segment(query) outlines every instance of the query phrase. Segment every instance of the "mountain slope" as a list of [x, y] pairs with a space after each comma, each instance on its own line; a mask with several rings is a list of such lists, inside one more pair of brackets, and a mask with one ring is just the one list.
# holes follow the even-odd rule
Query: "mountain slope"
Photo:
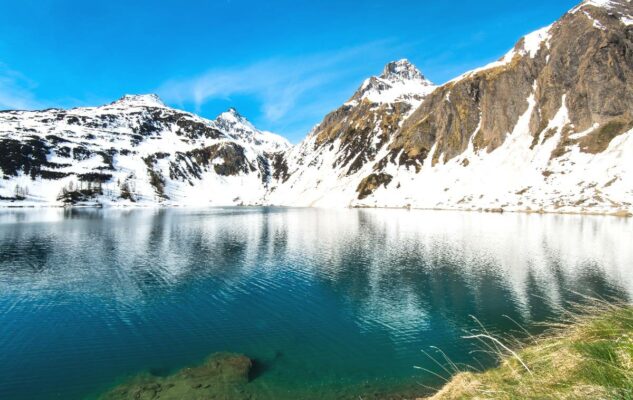
[[368, 78], [345, 104], [325, 117], [323, 121], [313, 130], [303, 142], [289, 151], [284, 159], [286, 173], [275, 183], [265, 201], [274, 204], [309, 206], [347, 206], [355, 196], [355, 189], [359, 182], [385, 154], [393, 132], [397, 131], [403, 122], [420, 104], [425, 97], [435, 89], [434, 85], [429, 81], [407, 60], [400, 60], [386, 65], [381, 76]]
[[[269, 197], [272, 202], [308, 205], [380, 206], [436, 208], [577, 211], [608, 211], [631, 208], [633, 200], [633, 97], [633, 5], [625, 0], [583, 2], [552, 25], [524, 37], [500, 61], [465, 74], [427, 93], [416, 110], [403, 112], [397, 123], [383, 130], [377, 124], [370, 135], [360, 135], [352, 128], [337, 123], [349, 108], [343, 107], [327, 117], [299, 148], [308, 149], [302, 154], [293, 153], [288, 156], [289, 164], [310, 154], [311, 161], [297, 164], [288, 181], [295, 184], [277, 189], [285, 195]], [[364, 168], [351, 179], [339, 161], [350, 147], [362, 158]], [[306, 175], [329, 181], [326, 191], [300, 183]], [[354, 148], [360, 137], [379, 137], [378, 147], [367, 141]], [[329, 151], [321, 150], [324, 137], [333, 141]], [[377, 149], [368, 157], [363, 155], [367, 148]], [[366, 109], [359, 114], [372, 115]]]
[[551, 25], [523, 37], [503, 58], [436, 87], [405, 59], [387, 64], [381, 75], [368, 78], [346, 103], [326, 116], [299, 145], [291, 146], [280, 136], [260, 131], [232, 109], [212, 121], [165, 106], [155, 95], [127, 96], [107, 106], [68, 110], [0, 111], [0, 204], [157, 204], [216, 205], [249, 204], [343, 207], [410, 207], [446, 209], [581, 212], [633, 212], [633, 4], [628, 0], [586, 0]]
[[194, 115], [167, 107], [154, 95], [128, 95], [115, 102], [101, 107], [77, 108], [71, 110], [17, 111], [0, 112], [0, 201], [23, 204], [110, 204], [114, 203], [216, 205], [255, 203], [263, 197], [270, 179], [270, 166], [273, 154], [289, 148], [288, 141], [276, 135], [257, 130], [233, 109], [222, 114], [213, 122]]

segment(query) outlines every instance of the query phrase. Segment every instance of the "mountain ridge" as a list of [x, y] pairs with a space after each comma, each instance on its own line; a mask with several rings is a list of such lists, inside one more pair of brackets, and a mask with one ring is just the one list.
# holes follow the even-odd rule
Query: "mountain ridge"
[[[130, 204], [129, 188], [118, 181], [134, 182], [138, 193], [136, 204], [262, 204], [299, 206], [356, 207], [411, 207], [474, 210], [503, 209], [516, 211], [605, 212], [633, 210], [633, 168], [626, 162], [633, 157], [633, 6], [626, 0], [590, 0], [580, 3], [554, 23], [520, 38], [509, 52], [495, 62], [467, 72], [443, 84], [434, 85], [407, 59], [387, 63], [381, 74], [366, 79], [348, 101], [328, 115], [295, 147], [277, 135], [257, 129], [233, 108], [210, 121], [166, 106], [155, 95], [127, 95], [109, 105], [93, 108], [0, 113], [0, 139], [6, 149], [0, 156], [0, 202], [47, 204], [76, 203], [63, 194], [69, 180], [109, 170], [111, 191], [79, 199], [102, 204]], [[45, 200], [36, 200], [37, 182], [48, 181], [46, 177], [57, 176], [64, 186], [56, 196], [50, 187]], [[84, 141], [95, 148], [86, 160], [73, 158], [75, 149]], [[95, 155], [113, 150], [111, 163], [95, 163]], [[71, 163], [84, 166], [76, 170], [65, 165], [64, 154], [70, 155]], [[117, 173], [119, 158], [126, 161], [121, 164], [126, 174]], [[131, 158], [121, 154], [120, 150], [135, 152]], [[134, 157], [144, 160], [140, 165], [132, 166]], [[28, 195], [23, 192], [29, 181], [32, 177]], [[34, 156], [39, 165], [33, 173]], [[68, 139], [73, 145], [61, 145]]]
[[130, 204], [147, 205], [156, 204], [223, 205], [257, 201], [264, 195], [274, 152], [286, 149], [290, 144], [283, 138], [257, 129], [234, 110], [222, 114], [215, 120], [204, 119], [193, 114], [165, 106], [156, 95], [127, 95], [114, 102], [98, 107], [81, 107], [68, 110], [52, 109], [37, 111], [0, 111], [0, 168], [2, 175], [0, 182], [0, 202], [25, 205], [99, 204], [104, 205]]
[[[363, 172], [353, 179], [334, 162], [327, 177], [299, 165], [289, 175], [314, 176], [311, 184], [296, 183], [291, 189], [281, 186], [282, 195], [271, 197], [272, 203], [330, 206], [343, 203], [348, 206], [477, 209], [504, 209], [521, 211], [602, 212], [631, 208], [631, 170], [625, 160], [632, 155], [630, 110], [633, 101], [630, 83], [633, 48], [628, 20], [632, 7], [630, 1], [585, 1], [552, 24], [525, 36], [500, 60], [465, 73], [431, 91], [413, 112], [399, 113], [387, 136], [377, 129], [365, 134], [365, 143], [379, 142], [379, 148], [355, 166]], [[323, 142], [331, 146], [336, 139], [341, 139], [339, 155], [345, 154], [358, 135], [345, 136], [349, 133], [346, 110], [340, 109], [325, 118], [325, 122], [334, 127], [324, 140], [314, 142], [315, 151], [328, 152], [319, 148]], [[337, 154], [309, 161], [314, 166], [332, 159], [337, 160]], [[324, 180], [331, 181], [330, 187], [315, 190]], [[354, 150], [362, 156], [364, 145]]]

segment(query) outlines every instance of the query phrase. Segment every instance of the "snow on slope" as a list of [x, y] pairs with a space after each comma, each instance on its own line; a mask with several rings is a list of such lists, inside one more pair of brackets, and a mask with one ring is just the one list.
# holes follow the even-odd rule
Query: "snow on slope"
[[458, 81], [484, 71], [504, 66], [512, 62], [515, 56], [523, 56], [527, 54], [533, 59], [544, 44], [549, 49], [549, 40], [551, 36], [550, 32], [552, 25], [549, 25], [528, 34], [523, 37], [516, 46], [507, 52], [503, 57], [484, 66], [468, 71], [461, 75], [449, 81], [449, 83]]
[[259, 147], [265, 151], [270, 152], [274, 152], [283, 151], [290, 147], [288, 140], [277, 134], [266, 131], [261, 131], [256, 128], [234, 108], [230, 108], [225, 112], [221, 113], [214, 122], [220, 128], [231, 133], [234, 138], [247, 142]]
[[268, 153], [282, 151], [290, 146], [286, 140], [274, 134], [257, 130], [234, 110], [223, 113], [214, 122], [167, 107], [154, 95], [126, 95], [119, 100], [101, 107], [76, 108], [71, 110], [52, 109], [41, 111], [4, 111], [0, 115], [0, 203], [15, 205], [57, 205], [66, 202], [89, 204], [150, 204], [225, 205], [259, 202], [265, 194], [270, 172]]
[[622, 204], [623, 200], [633, 201], [633, 163], [627, 162], [633, 155], [633, 130], [614, 139], [605, 151], [594, 155], [581, 152], [577, 146], [554, 162], [549, 159], [561, 138], [563, 128], [568, 122], [564, 98], [561, 108], [549, 125], [556, 132], [542, 145], [529, 150], [533, 139], [528, 130], [529, 118], [535, 106], [533, 96], [527, 101], [531, 104], [508, 138], [501, 147], [490, 153], [475, 151], [472, 145], [461, 156], [447, 162], [425, 167], [417, 174], [391, 166], [389, 171], [397, 178], [390, 184], [400, 187], [396, 189], [380, 187], [372, 199], [365, 201], [353, 200], [350, 205], [452, 209], [502, 209], [510, 211], [536, 211], [577, 212], [589, 210], [604, 213], [631, 208], [631, 203]]

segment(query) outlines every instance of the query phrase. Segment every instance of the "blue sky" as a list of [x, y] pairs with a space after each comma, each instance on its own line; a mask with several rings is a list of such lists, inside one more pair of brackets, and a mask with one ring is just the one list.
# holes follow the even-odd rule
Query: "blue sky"
[[359, 1], [331, 0], [309, 1], [292, 0], [144, 1], [0, 0], [0, 109], [22, 108], [68, 107], [109, 103], [126, 93], [158, 93], [167, 104], [212, 118], [232, 105], [260, 128], [278, 132], [296, 143], [328, 112], [347, 100], [366, 77], [378, 74], [388, 61], [407, 57], [433, 82], [442, 83], [466, 71], [499, 58], [523, 35], [552, 22], [578, 2], [573, 0], [491, 1], [427, 1], [369, 0]]

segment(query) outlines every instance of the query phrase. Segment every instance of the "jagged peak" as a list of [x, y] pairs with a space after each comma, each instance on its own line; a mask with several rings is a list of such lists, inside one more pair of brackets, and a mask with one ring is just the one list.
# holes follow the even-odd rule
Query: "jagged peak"
[[356, 101], [367, 99], [375, 103], [390, 103], [398, 101], [412, 101], [418, 104], [420, 99], [432, 91], [436, 86], [425, 77], [412, 63], [406, 59], [402, 59], [397, 61], [393, 61], [386, 64], [381, 75], [368, 78], [363, 83], [347, 104], [351, 104]]
[[286, 149], [291, 146], [287, 139], [277, 134], [271, 132], [259, 130], [245, 117], [238, 112], [236, 108], [230, 107], [224, 112], [218, 115], [214, 121], [217, 127], [225, 131], [230, 135], [237, 139], [241, 139], [253, 142], [270, 152], [274, 152]]
[[116, 101], [109, 105], [122, 105], [126, 106], [147, 107], [166, 107], [158, 95], [154, 94], [126, 94]]
[[219, 127], [228, 131], [233, 131], [237, 130], [242, 131], [258, 132], [259, 130], [245, 117], [238, 112], [236, 108], [230, 107], [225, 111], [218, 115], [214, 121]]
[[236, 108], [230, 107], [224, 112], [223, 112], [216, 117], [216, 122], [221, 123], [233, 125], [239, 123], [246, 125], [251, 128], [255, 129], [253, 125], [242, 115], [238, 112]]
[[236, 108], [232, 107], [230, 107], [222, 114], [227, 114], [235, 118], [240, 119], [247, 119], [241, 115]]
[[382, 73], [379, 78], [387, 80], [427, 80], [424, 76], [409, 60], [405, 59], [400, 59], [400, 60], [387, 63], [384, 68]]

